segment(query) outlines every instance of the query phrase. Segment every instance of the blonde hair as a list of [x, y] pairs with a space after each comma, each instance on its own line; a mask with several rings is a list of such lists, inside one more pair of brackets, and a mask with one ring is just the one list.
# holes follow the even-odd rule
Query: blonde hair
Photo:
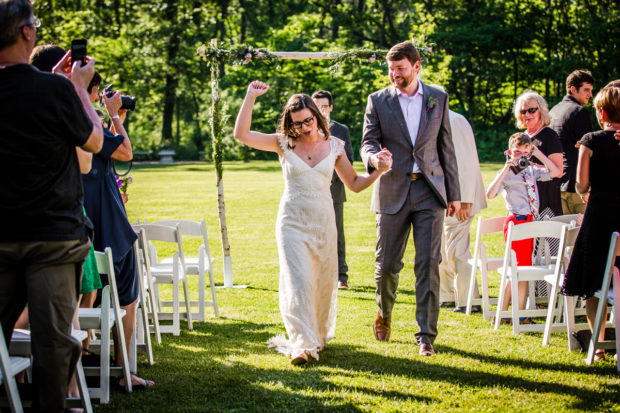
[[614, 123], [620, 123], [620, 88], [616, 87], [606, 87], [599, 91], [594, 100], [593, 104], [597, 111], [604, 109], [608, 121]]
[[551, 118], [549, 114], [549, 110], [548, 105], [544, 98], [536, 92], [532, 90], [526, 90], [514, 101], [513, 109], [517, 128], [522, 129], [526, 129], [526, 125], [523, 116], [520, 112], [523, 108], [524, 104], [530, 102], [536, 102], [537, 105], [540, 112], [541, 118], [542, 126], [547, 126], [550, 124]]
[[526, 145], [530, 146], [533, 145], [532, 141], [530, 137], [530, 136], [525, 133], [521, 132], [517, 132], [510, 136], [508, 145], [508, 149], [511, 150], [520, 146]]

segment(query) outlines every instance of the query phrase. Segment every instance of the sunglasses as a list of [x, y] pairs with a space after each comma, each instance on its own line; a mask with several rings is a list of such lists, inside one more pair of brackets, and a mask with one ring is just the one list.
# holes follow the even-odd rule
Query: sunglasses
[[537, 112], [539, 108], [537, 107], [532, 107], [532, 108], [520, 110], [521, 115], [525, 115], [527, 113], [533, 114]]
[[311, 116], [307, 118], [300, 122], [292, 122], [292, 125], [294, 129], [299, 130], [302, 128], [302, 124], [307, 126], [311, 126], [313, 124], [315, 117], [313, 116]]

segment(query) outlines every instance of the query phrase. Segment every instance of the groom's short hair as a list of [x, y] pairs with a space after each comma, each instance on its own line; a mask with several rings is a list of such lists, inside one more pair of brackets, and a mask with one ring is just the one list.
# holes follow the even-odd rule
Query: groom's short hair
[[328, 100], [329, 104], [329, 105], [333, 105], [333, 97], [331, 93], [329, 91], [325, 90], [320, 90], [313, 93], [312, 97], [313, 101], [315, 99], [319, 99], [324, 98]]
[[396, 61], [406, 59], [413, 65], [418, 61], [420, 61], [420, 56], [419, 52], [416, 48], [411, 41], [404, 41], [393, 46], [387, 53], [386, 58], [389, 61]]

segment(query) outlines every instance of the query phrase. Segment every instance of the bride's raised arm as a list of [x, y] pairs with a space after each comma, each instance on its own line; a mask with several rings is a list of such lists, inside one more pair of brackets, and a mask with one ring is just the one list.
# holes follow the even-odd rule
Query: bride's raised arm
[[252, 117], [253, 106], [257, 97], [267, 92], [270, 87], [264, 83], [259, 81], [252, 81], [249, 86], [241, 108], [237, 117], [234, 129], [234, 138], [251, 147], [261, 150], [276, 152], [282, 156], [282, 150], [277, 140], [277, 134], [267, 134], [250, 130]]

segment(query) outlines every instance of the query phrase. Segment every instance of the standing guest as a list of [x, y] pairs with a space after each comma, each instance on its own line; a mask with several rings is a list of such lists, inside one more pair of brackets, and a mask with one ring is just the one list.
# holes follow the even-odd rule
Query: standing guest
[[[343, 204], [346, 200], [345, 187], [337, 173], [333, 175], [330, 188], [335, 214], [338, 237], [337, 243], [338, 261], [338, 289], [348, 289], [348, 267], [346, 261], [346, 250], [343, 219]], [[348, 127], [333, 120], [331, 120], [330, 115], [333, 110], [333, 96], [329, 91], [323, 90], [313, 93], [312, 98], [326, 120], [329, 126], [330, 135], [341, 139], [345, 144], [345, 153], [351, 164], [353, 163], [353, 150]]]
[[[442, 260], [439, 267], [440, 281], [440, 298], [441, 306], [446, 307], [448, 303], [455, 307], [454, 312], [465, 313], [471, 276], [471, 266], [467, 261], [472, 258], [470, 251], [470, 227], [475, 215], [487, 206], [485, 192], [473, 131], [469, 123], [465, 117], [450, 110], [449, 114], [453, 140], [459, 172], [459, 183], [461, 194], [461, 208], [454, 217], [445, 217], [444, 222], [442, 242]], [[480, 305], [472, 306], [472, 312], [481, 312]], [[479, 297], [477, 284], [475, 284], [474, 299]]]
[[[487, 197], [492, 200], [502, 191], [509, 214], [504, 223], [504, 238], [506, 239], [510, 222], [516, 225], [534, 221], [540, 207], [539, 201], [540, 197], [539, 185], [561, 175], [561, 171], [552, 160], [546, 157], [532, 141], [528, 134], [519, 132], [510, 136], [507, 154], [508, 158], [505, 165], [498, 173], [487, 189]], [[515, 253], [518, 266], [531, 266], [534, 247], [533, 239], [525, 239], [518, 241], [514, 241], [511, 246]], [[532, 155], [544, 162], [542, 167], [532, 162], [527, 167], [520, 170], [514, 170], [521, 155], [531, 159]], [[519, 309], [523, 309], [525, 305], [527, 286], [527, 281], [520, 281], [518, 287]], [[511, 299], [511, 284], [509, 280], [506, 286], [502, 310], [507, 310]], [[522, 323], [531, 323], [531, 319], [520, 319]]]
[[371, 185], [379, 176], [391, 167], [391, 156], [385, 148], [379, 155], [380, 164], [378, 169], [367, 175], [358, 176], [347, 157], [343, 156], [344, 142], [337, 138], [330, 136], [327, 124], [311, 97], [304, 94], [294, 94], [286, 103], [280, 119], [279, 133], [266, 134], [250, 130], [253, 109], [256, 98], [267, 92], [269, 88], [264, 82], [252, 81], [249, 86], [235, 124], [234, 138], [253, 148], [278, 153], [285, 180], [285, 189], [281, 199], [276, 228], [280, 270], [279, 298], [280, 309], [288, 337], [276, 336], [268, 341], [269, 346], [290, 357], [293, 365], [306, 364], [311, 356], [318, 361], [318, 354], [335, 333], [337, 290], [337, 236], [330, 192], [331, 176], [335, 168], [348, 189], [358, 192]]
[[[586, 134], [580, 141], [575, 187], [578, 193], [585, 194], [590, 190], [590, 194], [581, 228], [569, 264], [562, 289], [563, 294], [586, 297], [586, 315], [592, 331], [599, 300], [594, 294], [601, 289], [611, 234], [615, 231], [620, 231], [620, 171], [620, 143], [613, 137], [620, 129], [620, 87], [606, 87], [597, 94], [594, 100], [594, 105], [599, 124], [603, 130]], [[605, 358], [605, 351], [601, 349], [595, 353], [595, 359], [599, 360]], [[604, 327], [600, 333], [600, 340], [604, 340]], [[618, 259], [614, 265], [620, 264]]]
[[594, 79], [589, 71], [575, 70], [566, 78], [566, 86], [567, 94], [562, 101], [555, 105], [550, 111], [551, 121], [549, 127], [557, 133], [562, 145], [564, 160], [564, 173], [561, 179], [561, 198], [563, 214], [585, 213], [586, 203], [575, 191], [575, 184], [578, 150], [575, 145], [587, 133], [592, 131], [589, 111], [585, 107], [592, 96]]
[[386, 56], [391, 86], [369, 95], [365, 113], [361, 155], [368, 172], [372, 172], [379, 166], [381, 149], [386, 148], [393, 154], [393, 169], [379, 179], [374, 187], [370, 209], [376, 213], [377, 233], [375, 276], [378, 311], [373, 324], [375, 339], [388, 342], [391, 332], [391, 319], [400, 272], [404, 265], [402, 259], [412, 227], [416, 254], [414, 268], [416, 280], [416, 320], [420, 330], [415, 334], [420, 356], [431, 356], [435, 354], [432, 344], [436, 338], [439, 307], [441, 240], [444, 213], [451, 217], [460, 210], [460, 195], [456, 157], [452, 141], [448, 111], [448, 97], [446, 93], [422, 83], [417, 77], [421, 66], [419, 53], [412, 42], [406, 41], [392, 47]]
[[[0, 228], [0, 318], [6, 341], [10, 342], [12, 328], [27, 302], [29, 306], [33, 359], [34, 411], [64, 411], [68, 383], [80, 353], [80, 345], [71, 336], [71, 323], [76, 304], [83, 263], [90, 249], [91, 226], [82, 209], [82, 189], [75, 146], [79, 146], [90, 153], [100, 151], [102, 144], [102, 129], [87, 96], [86, 87], [94, 72], [94, 59], [88, 58], [84, 67], [76, 62], [70, 69], [70, 79], [40, 71], [29, 64], [29, 58], [34, 47], [39, 20], [34, 17], [31, 3], [27, 0], [0, 0], [0, 121]], [[65, 54], [63, 62], [70, 62]]]
[[[93, 156], [92, 169], [88, 174], [82, 175], [85, 195], [84, 202], [87, 214], [95, 226], [94, 246], [97, 251], [104, 251], [107, 246], [112, 249], [115, 273], [120, 305], [127, 312], [123, 319], [123, 326], [128, 355], [136, 322], [136, 313], [139, 290], [138, 274], [133, 246], [137, 237], [129, 223], [116, 181], [113, 165], [114, 160], [129, 161], [133, 158], [131, 142], [123, 125], [127, 110], [122, 108], [121, 91], [117, 91], [111, 96], [103, 95], [103, 101], [111, 123], [111, 129], [104, 128], [104, 140], [102, 150]], [[154, 386], [154, 381], [139, 378], [132, 373], [131, 377], [133, 389], [142, 389]], [[89, 94], [91, 102], [97, 101], [99, 85], [95, 79]], [[117, 366], [121, 366], [120, 350], [116, 350], [115, 361]], [[102, 282], [104, 286], [109, 284], [107, 275], [101, 274]], [[119, 385], [124, 386], [124, 378], [120, 378]], [[120, 341], [115, 339], [115, 346], [120, 346]]]
[[[531, 90], [527, 90], [518, 97], [514, 104], [514, 113], [517, 128], [524, 129], [534, 145], [540, 149], [541, 153], [550, 159], [563, 174], [563, 160], [562, 145], [556, 132], [548, 126], [551, 120], [547, 104], [543, 97]], [[560, 178], [555, 178], [550, 181], [538, 183], [539, 203], [538, 215], [547, 217], [562, 215], [562, 204], [560, 194]], [[535, 156], [531, 160], [539, 166], [543, 166], [542, 160]]]

